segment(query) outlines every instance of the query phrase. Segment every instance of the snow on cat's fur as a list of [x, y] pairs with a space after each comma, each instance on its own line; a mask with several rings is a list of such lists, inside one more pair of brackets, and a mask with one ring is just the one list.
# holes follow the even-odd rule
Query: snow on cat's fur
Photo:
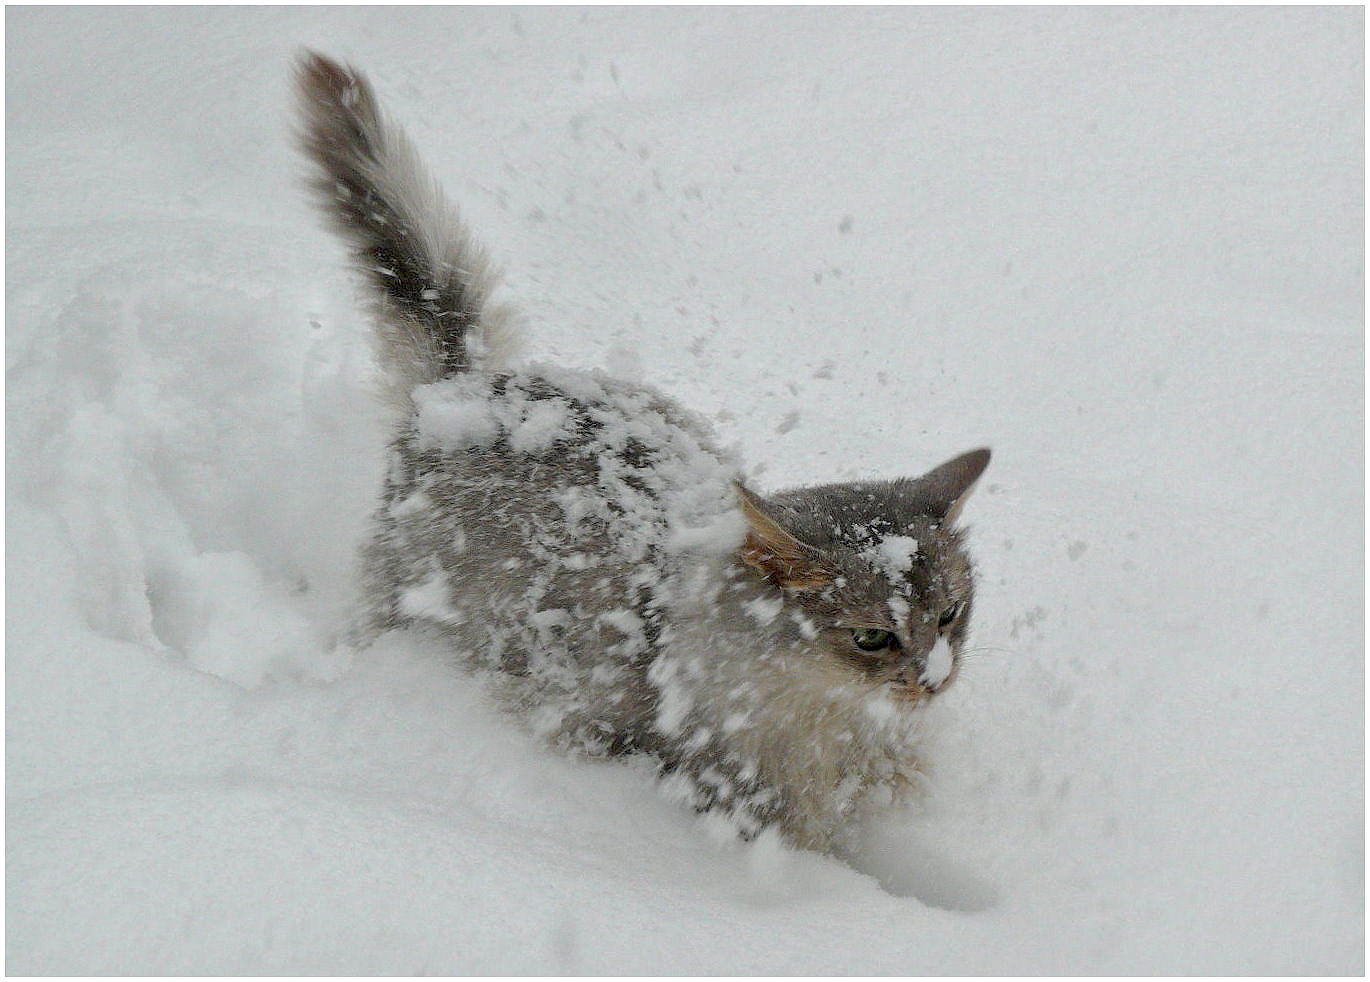
[[396, 405], [403, 408], [373, 540], [366, 549], [370, 629], [425, 622], [442, 630], [461, 657], [488, 670], [506, 701], [557, 743], [594, 753], [650, 753], [671, 786], [695, 807], [727, 814], [748, 835], [772, 825], [795, 844], [824, 850], [854, 812], [897, 796], [914, 775], [917, 705], [954, 679], [974, 597], [971, 566], [953, 521], [988, 460], [988, 450], [971, 451], [916, 479], [825, 485], [762, 497], [740, 485], [738, 464], [717, 448], [706, 423], [647, 386], [552, 366], [516, 373], [498, 371], [493, 349], [507, 335], [508, 315], [489, 306], [490, 266], [398, 128], [383, 117], [368, 82], [356, 71], [311, 53], [299, 65], [304, 147], [317, 166], [313, 187], [372, 289], [378, 344]]

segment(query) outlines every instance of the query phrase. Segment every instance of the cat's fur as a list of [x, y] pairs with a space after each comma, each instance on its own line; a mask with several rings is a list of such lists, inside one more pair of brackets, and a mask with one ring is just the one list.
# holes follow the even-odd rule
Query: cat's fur
[[696, 806], [730, 816], [746, 834], [772, 825], [796, 845], [825, 850], [855, 811], [898, 794], [916, 771], [913, 737], [919, 703], [954, 680], [970, 614], [973, 576], [954, 517], [990, 457], [983, 449], [957, 457], [919, 478], [826, 485], [761, 496], [740, 485], [737, 464], [717, 448], [706, 424], [653, 389], [596, 374], [546, 366], [527, 372], [499, 371], [492, 350], [508, 320], [490, 305], [490, 266], [398, 127], [384, 117], [364, 76], [319, 55], [307, 54], [298, 67], [303, 146], [316, 166], [313, 189], [371, 286], [380, 358], [403, 413], [365, 566], [372, 628], [435, 624], [467, 661], [490, 668], [504, 697], [556, 742], [594, 752], [651, 754], [670, 785]]

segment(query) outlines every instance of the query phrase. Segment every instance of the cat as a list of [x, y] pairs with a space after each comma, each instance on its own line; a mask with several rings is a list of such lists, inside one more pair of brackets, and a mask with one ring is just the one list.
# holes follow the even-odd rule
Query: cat
[[991, 456], [984, 448], [965, 453], [916, 478], [820, 485], [762, 495], [741, 483], [739, 463], [719, 448], [706, 422], [648, 386], [552, 365], [520, 370], [500, 367], [514, 319], [490, 300], [496, 273], [400, 128], [382, 112], [369, 81], [352, 67], [306, 51], [296, 67], [302, 146], [311, 164], [313, 192], [367, 284], [388, 395], [400, 414], [372, 539], [364, 548], [365, 621], [372, 633], [410, 624], [437, 629], [468, 664], [485, 668], [504, 702], [555, 744], [594, 754], [650, 754], [666, 786], [698, 810], [722, 814], [747, 838], [771, 828], [793, 846], [830, 852], [842, 827], [869, 809], [899, 798], [917, 777], [917, 708], [956, 679], [973, 607], [973, 571], [956, 518]]

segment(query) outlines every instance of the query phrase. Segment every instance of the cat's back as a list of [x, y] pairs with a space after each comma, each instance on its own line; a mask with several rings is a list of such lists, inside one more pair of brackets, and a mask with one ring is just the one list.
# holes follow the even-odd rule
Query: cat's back
[[395, 440], [374, 543], [367, 558], [369, 586], [380, 627], [416, 621], [435, 623], [451, 634], [475, 661], [565, 692], [565, 698], [590, 698], [590, 675], [610, 684], [649, 661], [664, 629], [673, 593], [687, 588], [690, 570], [733, 551], [741, 538], [732, 459], [716, 446], [706, 423], [650, 387], [585, 371], [543, 367], [520, 373], [463, 372], [414, 391], [414, 411]]
[[503, 525], [514, 524], [531, 511], [558, 514], [568, 537], [577, 541], [598, 530], [615, 554], [631, 560], [664, 543], [662, 533], [671, 528], [688, 529], [736, 505], [730, 483], [737, 477], [734, 462], [716, 446], [708, 424], [650, 386], [613, 378], [598, 372], [540, 366], [525, 372], [467, 372], [415, 390], [415, 412], [403, 426], [396, 452], [404, 459], [396, 490], [409, 495], [421, 485], [460, 493], [501, 496], [467, 518]]

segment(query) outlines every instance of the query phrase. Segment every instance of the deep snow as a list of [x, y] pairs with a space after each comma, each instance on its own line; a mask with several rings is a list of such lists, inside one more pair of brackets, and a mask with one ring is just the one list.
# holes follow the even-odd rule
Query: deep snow
[[[1363, 13], [1360, 9], [23, 9], [7, 18], [7, 968], [11, 973], [576, 972], [600, 973], [1363, 972]], [[437, 638], [398, 633], [353, 656], [338, 647], [386, 433], [361, 315], [340, 254], [307, 207], [291, 145], [287, 65], [302, 43], [358, 62], [509, 272], [506, 294], [526, 312], [530, 355], [646, 378], [715, 420], [762, 486], [916, 473], [964, 448], [992, 444], [996, 458], [966, 513], [981, 571], [972, 662], [926, 715], [929, 796], [918, 813], [891, 817], [853, 863], [738, 842], [674, 804], [640, 766], [570, 760], [542, 748], [450, 667]]]

